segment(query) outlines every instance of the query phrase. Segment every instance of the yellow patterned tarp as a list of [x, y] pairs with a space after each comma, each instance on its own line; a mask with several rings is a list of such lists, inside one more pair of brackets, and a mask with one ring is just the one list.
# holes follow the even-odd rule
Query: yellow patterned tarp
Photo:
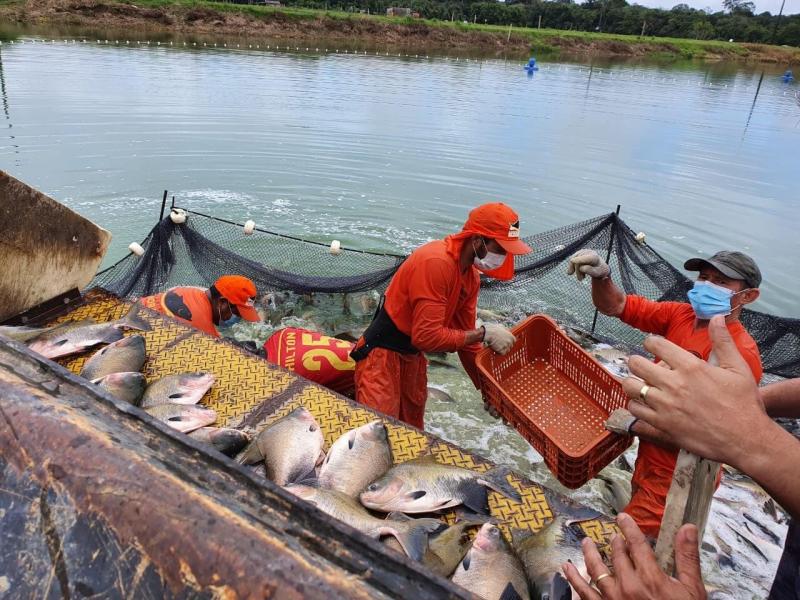
[[[202, 401], [203, 405], [216, 411], [218, 415], [217, 426], [239, 428], [252, 433], [302, 405], [314, 415], [324, 433], [326, 450], [344, 432], [373, 420], [380, 415], [348, 399], [229, 344], [146, 309], [139, 312], [153, 327], [147, 332], [127, 332], [126, 335], [144, 335], [148, 357], [142, 371], [149, 383], [166, 375], [188, 372], [210, 372], [216, 377], [215, 384]], [[516, 503], [495, 492], [489, 494], [490, 510], [508, 537], [512, 530], [536, 532], [554, 517], [547, 497], [558, 498], [567, 506], [571, 501], [514, 474], [510, 480], [522, 496], [522, 503]], [[385, 417], [395, 463], [404, 462], [428, 452], [436, 456], [438, 461], [484, 472], [493, 466], [488, 461], [414, 428]], [[132, 305], [100, 292], [90, 292], [85, 302], [53, 323], [90, 318], [99, 323], [124, 317]], [[577, 524], [585, 534], [599, 544], [602, 552], [607, 555], [611, 535], [619, 531], [611, 519], [584, 520]], [[60, 363], [77, 374], [92, 352], [77, 357], [61, 359]], [[455, 517], [451, 514], [445, 517], [451, 523]]]

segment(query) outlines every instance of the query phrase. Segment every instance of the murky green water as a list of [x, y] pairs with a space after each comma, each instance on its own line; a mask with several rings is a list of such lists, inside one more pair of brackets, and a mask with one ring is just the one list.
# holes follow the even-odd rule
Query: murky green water
[[[541, 69], [530, 79], [517, 61], [406, 57], [247, 48], [205, 48], [163, 38], [156, 43], [88, 43], [27, 37], [0, 45], [0, 167], [45, 191], [114, 233], [109, 262], [123, 256], [129, 243], [142, 239], [158, 217], [162, 189], [168, 188], [182, 206], [239, 221], [251, 218], [264, 228], [323, 241], [339, 238], [345, 246], [407, 252], [421, 243], [458, 229], [471, 206], [499, 198], [519, 210], [524, 236], [611, 211], [620, 203], [624, 219], [675, 265], [690, 255], [708, 255], [721, 248], [743, 249], [755, 256], [764, 273], [763, 297], [754, 308], [789, 316], [800, 315], [798, 212], [800, 204], [800, 107], [794, 99], [796, 87], [781, 83], [782, 66], [540, 63]], [[520, 438], [484, 415], [478, 394], [458, 368], [432, 367], [429, 381], [447, 390], [456, 402], [431, 401], [426, 421], [434, 433], [520, 470], [545, 483], [554, 483], [535, 452]], [[711, 578], [761, 596], [774, 564], [756, 564], [756, 579], [723, 571]], [[607, 509], [609, 491], [601, 485], [576, 492], [579, 499]]]

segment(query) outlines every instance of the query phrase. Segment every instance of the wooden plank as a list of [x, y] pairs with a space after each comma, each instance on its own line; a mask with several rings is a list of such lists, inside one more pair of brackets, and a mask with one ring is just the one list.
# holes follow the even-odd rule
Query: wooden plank
[[186, 436], [182, 436], [135, 407], [116, 400], [52, 362], [37, 357], [21, 345], [0, 339], [0, 573], [12, 578], [16, 597], [85, 596], [121, 597], [330, 598], [467, 598], [462, 590], [402, 556], [388, 553], [381, 544], [342, 524], [267, 481], [261, 482], [239, 465]]
[[715, 481], [720, 466], [718, 462], [701, 458], [682, 449], [679, 453], [673, 478], [667, 498], [660, 531], [655, 551], [658, 564], [667, 574], [674, 575], [674, 538], [679, 528], [686, 523], [696, 524], [698, 531], [698, 539], [702, 540], [715, 488]]
[[44, 194], [0, 170], [0, 283], [0, 322], [75, 288], [82, 289], [91, 282], [110, 243], [111, 234]]

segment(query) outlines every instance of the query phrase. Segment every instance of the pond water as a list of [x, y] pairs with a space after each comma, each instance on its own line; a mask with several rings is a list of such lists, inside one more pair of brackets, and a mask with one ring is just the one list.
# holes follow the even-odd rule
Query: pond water
[[142, 239], [158, 217], [161, 191], [168, 188], [182, 206], [236, 220], [251, 218], [268, 229], [321, 240], [341, 239], [344, 245], [406, 252], [427, 240], [458, 229], [470, 207], [496, 198], [508, 202], [521, 214], [523, 235], [610, 212], [621, 203], [623, 218], [676, 265], [692, 254], [708, 255], [721, 248], [742, 249], [756, 257], [764, 273], [763, 297], [753, 308], [795, 317], [800, 293], [793, 264], [800, 251], [797, 213], [800, 206], [800, 108], [794, 98], [795, 87], [780, 82], [781, 69], [717, 64], [540, 63], [541, 69], [530, 79], [517, 61], [404, 57], [245, 49], [205, 49], [135, 44], [102, 44], [24, 37], [0, 46], [2, 112], [0, 116], [0, 167], [71, 206], [115, 233], [108, 261], [122, 257], [130, 241]]
[[[540, 62], [540, 70], [529, 78], [519, 60], [377, 55], [299, 49], [202, 47], [162, 38], [160, 44], [27, 36], [3, 41], [0, 52], [0, 168], [46, 192], [114, 233], [107, 264], [125, 255], [129, 242], [142, 240], [158, 218], [162, 190], [169, 189], [179, 205], [240, 222], [250, 218], [269, 230], [327, 242], [335, 238], [350, 247], [407, 253], [425, 241], [458, 230], [471, 206], [503, 199], [520, 213], [524, 236], [622, 208], [622, 218], [673, 264], [725, 248], [744, 250], [756, 258], [765, 276], [757, 310], [796, 317], [800, 312], [798, 211], [800, 207], [800, 110], [793, 86], [781, 83], [782, 68], [723, 64], [636, 64], [620, 62]], [[431, 367], [430, 380], [458, 401], [431, 400], [426, 420], [432, 432], [557, 487], [536, 453], [520, 437], [485, 416], [479, 396], [461, 371], [442, 364]], [[710, 580], [733, 597], [762, 597], [776, 566], [743, 549], [724, 570], [718, 555], [705, 555], [704, 566]], [[608, 511], [610, 488], [599, 482], [572, 495]], [[714, 532], [736, 522], [714, 521]], [[616, 469], [611, 478], [626, 478]]]

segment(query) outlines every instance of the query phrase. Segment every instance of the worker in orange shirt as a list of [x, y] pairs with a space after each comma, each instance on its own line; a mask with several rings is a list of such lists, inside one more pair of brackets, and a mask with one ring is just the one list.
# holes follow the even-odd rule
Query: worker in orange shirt
[[163, 293], [141, 298], [139, 302], [144, 306], [183, 322], [212, 336], [219, 337], [218, 327], [229, 327], [242, 319], [256, 323], [261, 320], [254, 306], [256, 286], [250, 279], [237, 275], [226, 275], [217, 279], [209, 289], [194, 286], [174, 287]]
[[480, 206], [471, 211], [461, 232], [426, 244], [414, 251], [400, 267], [390, 283], [375, 317], [351, 354], [355, 362], [356, 401], [422, 429], [427, 393], [427, 362], [424, 352], [458, 352], [463, 365], [477, 387], [478, 383], [475, 356], [484, 343], [500, 354], [508, 353], [515, 341], [513, 334], [502, 326], [488, 323], [476, 329], [477, 302], [481, 275], [509, 281], [514, 275], [514, 256], [530, 253], [530, 247], [520, 240], [519, 217], [511, 208], [499, 202]]
[[[685, 262], [684, 269], [699, 272], [693, 288], [688, 294], [689, 304], [678, 302], [658, 302], [624, 292], [612, 282], [608, 265], [595, 251], [583, 249], [569, 258], [568, 273], [575, 274], [580, 281], [586, 274], [592, 278], [592, 300], [600, 313], [618, 318], [623, 322], [647, 333], [660, 335], [704, 360], [710, 360], [711, 342], [708, 331], [709, 320], [716, 315], [725, 315], [728, 330], [757, 382], [762, 378], [762, 366], [758, 347], [739, 319], [743, 307], [757, 300], [762, 276], [754, 260], [742, 252], [722, 251], [707, 259], [693, 258]], [[677, 458], [677, 450], [641, 440], [632, 479], [632, 497], [624, 512], [630, 515], [646, 535], [657, 538]], [[641, 399], [646, 404], [647, 385]]]

